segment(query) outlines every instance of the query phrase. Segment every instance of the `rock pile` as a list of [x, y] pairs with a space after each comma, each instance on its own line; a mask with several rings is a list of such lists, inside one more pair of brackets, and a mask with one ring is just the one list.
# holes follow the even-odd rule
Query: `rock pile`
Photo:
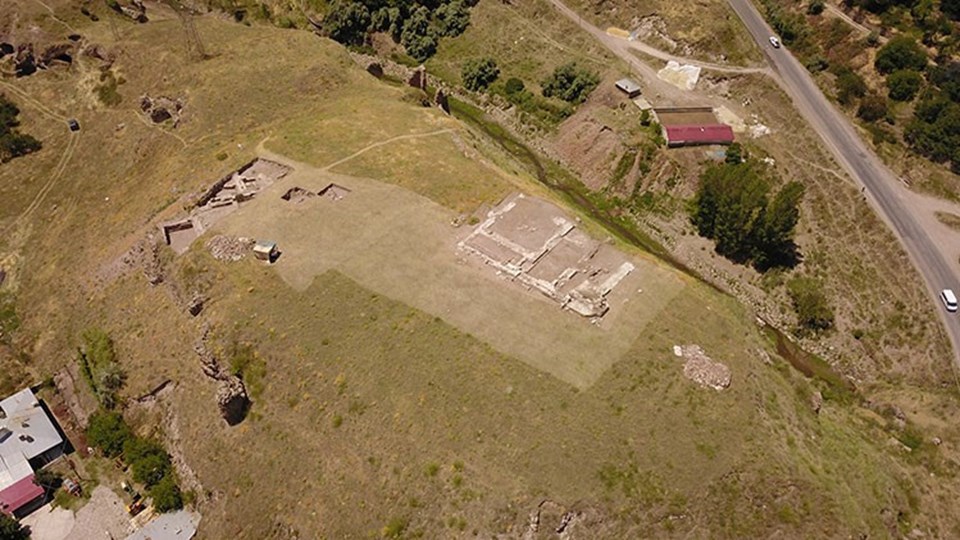
[[217, 235], [212, 238], [206, 243], [206, 247], [214, 258], [221, 261], [234, 262], [243, 259], [252, 248], [254, 244], [254, 240], [248, 238]]
[[683, 346], [674, 346], [674, 355], [685, 359], [683, 370], [686, 377], [704, 387], [709, 387], [719, 391], [729, 387], [731, 380], [731, 373], [727, 366], [708, 357], [699, 345], [685, 345]]

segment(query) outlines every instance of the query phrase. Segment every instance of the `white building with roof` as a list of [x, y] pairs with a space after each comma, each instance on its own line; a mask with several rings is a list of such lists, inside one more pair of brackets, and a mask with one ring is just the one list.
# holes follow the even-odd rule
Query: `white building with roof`
[[33, 483], [34, 472], [64, 454], [65, 441], [46, 411], [29, 387], [0, 402], [0, 512], [16, 515], [43, 494], [43, 489]]

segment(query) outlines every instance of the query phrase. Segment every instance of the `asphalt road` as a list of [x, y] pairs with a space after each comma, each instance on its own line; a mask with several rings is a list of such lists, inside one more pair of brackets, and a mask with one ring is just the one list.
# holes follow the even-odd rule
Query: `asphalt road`
[[957, 269], [945, 259], [901, 199], [899, 180], [871, 151], [859, 137], [852, 124], [823, 94], [807, 71], [786, 48], [774, 49], [768, 41], [773, 32], [760, 14], [749, 0], [727, 0], [764, 52], [769, 64], [779, 75], [778, 82], [791, 98], [799, 111], [809, 122], [844, 168], [865, 188], [866, 195], [879, 214], [905, 246], [915, 265], [926, 281], [931, 301], [935, 303], [953, 344], [955, 362], [960, 366], [960, 321], [955, 314], [948, 315], [938, 299], [939, 291], [945, 287], [960, 291]]

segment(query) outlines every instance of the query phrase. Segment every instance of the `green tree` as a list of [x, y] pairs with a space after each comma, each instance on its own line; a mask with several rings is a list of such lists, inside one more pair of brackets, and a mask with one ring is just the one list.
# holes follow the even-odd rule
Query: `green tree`
[[453, 0], [437, 8], [434, 13], [437, 29], [441, 36], [454, 37], [463, 33], [469, 25], [470, 15], [468, 7], [460, 0]]
[[731, 162], [711, 165], [701, 175], [699, 187], [692, 206], [692, 220], [701, 235], [716, 241], [716, 252], [737, 262], [744, 263], [753, 262], [760, 271], [776, 266], [793, 266], [796, 262], [796, 250], [793, 238], [795, 227], [799, 218], [799, 204], [803, 194], [803, 186], [796, 182], [790, 182], [770, 201], [771, 182], [766, 178], [767, 171], [761, 162], [749, 160], [739, 163]]
[[29, 529], [23, 527], [19, 521], [12, 517], [0, 511], [0, 540], [28, 540], [30, 537], [30, 533]]
[[149, 487], [156, 485], [166, 476], [171, 472], [171, 462], [168, 454], [165, 453], [161, 454], [149, 454], [135, 461], [130, 461], [130, 466], [133, 472], [133, 479]]
[[823, 0], [811, 0], [808, 5], [807, 9], [807, 13], [811, 15], [820, 15], [824, 10], [825, 5]]
[[885, 45], [878, 50], [874, 64], [879, 72], [885, 74], [900, 70], [907, 70], [922, 71], [926, 66], [928, 61], [926, 51], [910, 36], [899, 36], [892, 39]]
[[883, 118], [887, 115], [888, 108], [886, 98], [877, 94], [870, 94], [862, 99], [857, 111], [857, 116], [868, 122], [874, 122]]
[[556, 97], [571, 103], [582, 103], [599, 83], [599, 74], [578, 66], [574, 61], [557, 67], [541, 84], [542, 92], [545, 97]]
[[484, 90], [498, 78], [500, 71], [495, 61], [491, 58], [476, 58], [470, 59], [465, 62], [461, 71], [464, 86], [471, 91], [480, 91]]
[[755, 265], [762, 270], [774, 267], [793, 266], [797, 263], [796, 245], [794, 241], [795, 228], [799, 220], [799, 206], [805, 191], [803, 185], [795, 181], [790, 181], [777, 194], [767, 207], [762, 224], [758, 232], [758, 237], [755, 241]]
[[767, 196], [770, 190], [770, 183], [761, 175], [761, 167], [754, 161], [734, 165], [722, 164], [709, 166], [701, 176], [699, 188], [694, 203], [693, 221], [702, 236], [716, 240], [716, 252], [737, 262], [748, 262], [753, 254], [752, 242], [758, 227], [762, 222], [764, 209], [767, 204]]
[[183, 507], [183, 500], [181, 492], [172, 473], [170, 473], [161, 479], [149, 489], [149, 494], [153, 502], [154, 508], [159, 512], [164, 513], [178, 510]]
[[796, 278], [787, 283], [787, 289], [800, 323], [801, 329], [808, 332], [818, 332], [830, 329], [834, 323], [834, 314], [824, 293], [820, 282], [812, 278]]
[[895, 101], [911, 101], [916, 96], [924, 82], [923, 76], [914, 71], [908, 70], [898, 70], [887, 76], [886, 81], [888, 89], [888, 96]]
[[425, 6], [418, 6], [410, 15], [403, 24], [400, 42], [411, 57], [420, 62], [424, 62], [435, 53], [437, 45], [436, 38], [430, 25], [430, 12]]
[[155, 485], [171, 472], [172, 465], [170, 457], [163, 446], [156, 440], [133, 437], [127, 440], [124, 445], [124, 459], [130, 465], [135, 480], [149, 486]]
[[89, 443], [98, 448], [108, 457], [117, 457], [123, 452], [125, 444], [132, 436], [131, 432], [120, 414], [112, 411], [100, 411], [90, 416], [87, 432], [87, 438]]
[[50, 492], [60, 488], [63, 482], [62, 476], [60, 474], [48, 469], [39, 469], [34, 474], [34, 484], [45, 489], [45, 491]]
[[336, 0], [330, 7], [323, 21], [323, 27], [328, 36], [338, 42], [347, 45], [360, 45], [366, 41], [366, 35], [371, 23], [370, 13], [367, 7], [360, 3], [347, 0]]

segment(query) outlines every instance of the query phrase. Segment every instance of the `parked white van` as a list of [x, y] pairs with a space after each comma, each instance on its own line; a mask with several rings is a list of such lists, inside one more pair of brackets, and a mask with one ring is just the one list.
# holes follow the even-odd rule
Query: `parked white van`
[[956, 312], [958, 309], [958, 302], [956, 297], [954, 293], [951, 289], [945, 289], [941, 291], [940, 296], [948, 312]]

